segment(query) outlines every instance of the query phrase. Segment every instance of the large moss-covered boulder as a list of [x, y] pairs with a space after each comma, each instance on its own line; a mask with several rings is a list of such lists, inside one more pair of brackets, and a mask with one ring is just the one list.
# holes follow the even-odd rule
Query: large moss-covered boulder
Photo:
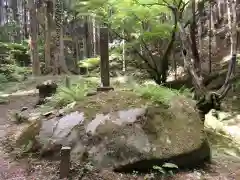
[[190, 167], [197, 164], [202, 161], [210, 158], [210, 151], [203, 128], [203, 124], [194, 108], [194, 103], [181, 97], [176, 97], [170, 102], [170, 106], [153, 106], [142, 108], [132, 108], [106, 114], [97, 114], [95, 119], [85, 126], [84, 133], [82, 131], [78, 131], [79, 135], [83, 140], [72, 150], [79, 149], [85, 146], [85, 150], [88, 154], [89, 159], [98, 167], [114, 167], [115, 170], [124, 171], [129, 171], [133, 169], [138, 170], [148, 169], [155, 165], [160, 165], [166, 162], [170, 162], [182, 167]]
[[204, 126], [195, 108], [195, 103], [185, 97], [177, 96], [171, 99], [168, 104], [155, 104], [145, 100], [131, 92], [110, 92], [106, 93], [100, 93], [94, 96], [89, 97], [81, 102], [80, 105], [75, 107], [79, 110], [63, 117], [58, 117], [48, 120], [42, 120], [41, 126], [38, 133], [35, 134], [37, 143], [41, 145], [40, 150], [44, 153], [52, 151], [59, 152], [59, 148], [63, 145], [72, 147], [71, 156], [73, 161], [82, 162], [90, 162], [97, 167], [102, 168], [111, 168], [118, 171], [144, 170], [151, 168], [155, 165], [160, 165], [166, 162], [171, 162], [181, 167], [191, 167], [210, 158], [210, 149], [204, 131]]

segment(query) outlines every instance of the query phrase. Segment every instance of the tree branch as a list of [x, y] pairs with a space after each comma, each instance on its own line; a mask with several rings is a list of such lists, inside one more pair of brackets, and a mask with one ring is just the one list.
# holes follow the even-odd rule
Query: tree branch
[[[155, 67], [158, 73], [158, 67], [156, 62], [149, 48], [148, 47], [148, 46], [144, 40], [142, 39], [144, 38], [140, 38], [140, 40], [144, 47], [147, 51], [147, 52], [151, 59], [153, 64], [154, 64]], [[137, 20], [141, 22], [142, 26], [143, 30], [144, 29], [143, 26], [144, 28], [143, 23], [143, 22], [136, 14], [132, 13], [132, 14]]]
[[[152, 70], [155, 74], [159, 74], [158, 73], [157, 69], [150, 65], [150, 64], [147, 58], [142, 55], [136, 48], [132, 46], [133, 49], [136, 54], [144, 61], [150, 70], [149, 70], [148, 71], [150, 75], [152, 75], [151, 71], [149, 71]], [[131, 40], [121, 36], [120, 34], [115, 31], [116, 30], [111, 29], [111, 30], [115, 35], [121, 39], [123, 39], [127, 41], [128, 42], [132, 41]], [[123, 31], [126, 32], [126, 30]], [[155, 80], [155, 77], [154, 78]]]
[[179, 26], [181, 33], [181, 38], [183, 49], [185, 52], [183, 54], [185, 57], [186, 66], [189, 72], [192, 76], [194, 80], [194, 82], [196, 89], [197, 90], [202, 94], [204, 95], [207, 92], [205, 87], [203, 85], [203, 78], [197, 74], [193, 65], [191, 62], [191, 60], [193, 57], [191, 53], [192, 52], [187, 53], [187, 49], [191, 49], [192, 48], [188, 47], [190, 45], [187, 40], [188, 38], [188, 37], [182, 24], [181, 20], [179, 20]]

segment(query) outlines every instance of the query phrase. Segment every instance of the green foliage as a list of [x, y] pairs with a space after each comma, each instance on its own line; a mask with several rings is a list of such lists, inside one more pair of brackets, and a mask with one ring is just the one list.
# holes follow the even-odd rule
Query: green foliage
[[79, 61], [78, 65], [80, 66], [78, 67], [84, 67], [85, 68], [92, 69], [96, 67], [97, 66], [99, 66], [100, 62], [100, 58], [98, 57], [94, 58], [90, 58], [83, 60]]
[[[180, 0], [152, 0], [148, 1], [138, 0], [76, 0], [75, 10], [79, 12], [79, 17], [87, 13], [96, 14], [96, 20], [108, 27], [115, 39], [125, 39], [125, 49], [127, 57], [132, 55], [133, 61], [140, 61], [144, 63], [134, 63], [141, 65], [141, 68], [147, 70], [150, 75], [158, 84], [165, 83], [166, 79], [166, 75], [168, 71], [170, 51], [173, 46], [174, 39], [172, 34], [179, 30], [178, 29], [175, 21], [175, 17], [171, 8], [168, 8], [172, 5], [178, 8], [179, 13], [184, 10], [183, 4], [179, 5]], [[119, 52], [120, 47], [116, 47]], [[144, 51], [146, 53], [139, 53]], [[137, 55], [141, 54], [141, 56]]]
[[9, 22], [4, 25], [0, 27], [0, 37], [1, 41], [5, 42], [9, 42], [12, 41], [12, 35], [16, 33], [17, 31], [20, 32], [20, 28], [19, 24], [17, 24], [11, 20], [9, 21], [11, 22]]
[[237, 64], [240, 65], [240, 54], [237, 54]]
[[[165, 6], [160, 6], [156, 5], [152, 6], [145, 6], [141, 4], [134, 0], [112, 0], [108, 1], [104, 0], [87, 0], [85, 1], [77, 1], [76, 9], [80, 12], [92, 12], [97, 14], [98, 20], [103, 21], [103, 23], [108, 24], [111, 28], [115, 30], [119, 33], [124, 29], [125, 33], [133, 37], [134, 36], [137, 41], [143, 39], [147, 41], [154, 41], [157, 39], [165, 38], [169, 38], [170, 33], [172, 28], [172, 21], [168, 21], [160, 23], [160, 12], [166, 15], [171, 16], [171, 11]], [[146, 27], [144, 27], [144, 23]]]
[[89, 81], [85, 80], [87, 81], [79, 81], [72, 84], [71, 83], [69, 88], [64, 85], [60, 86], [57, 91], [57, 92], [49, 104], [50, 105], [56, 107], [61, 107], [66, 106], [66, 105], [75, 101], [80, 101], [84, 99], [86, 95], [86, 94], [90, 89], [95, 87], [96, 89], [96, 83]]
[[28, 143], [22, 146], [22, 153], [24, 153], [31, 152], [29, 151], [33, 148], [34, 144], [32, 140], [29, 140]]
[[153, 166], [153, 169], [156, 170], [161, 173], [164, 174], [166, 173], [164, 169], [162, 167], [158, 166]]
[[7, 83], [8, 81], [7, 77], [3, 74], [0, 74], [0, 84]]
[[162, 167], [172, 169], [178, 169], [178, 166], [172, 163], [164, 163], [162, 166]]
[[4, 84], [10, 82], [21, 81], [25, 79], [30, 73], [31, 71], [30, 69], [26, 67], [22, 67], [22, 66], [26, 66], [30, 64], [30, 58], [28, 54], [27, 53], [27, 45], [25, 44], [10, 43], [6, 43], [0, 42], [0, 56], [2, 57], [0, 61], [0, 84]]
[[177, 90], [170, 89], [162, 86], [153, 85], [149, 84], [151, 85], [146, 85], [136, 86], [134, 89], [134, 91], [140, 95], [142, 97], [148, 99], [150, 99], [155, 102], [161, 104], [165, 104], [167, 105], [171, 99], [180, 94]]
[[10, 81], [14, 82], [15, 81], [21, 81], [25, 79], [31, 73], [31, 69], [26, 67], [20, 67], [14, 64], [1, 64], [0, 67], [0, 84], [9, 82]]
[[28, 49], [26, 44], [8, 43], [6, 43], [0, 42], [0, 53], [3, 55], [8, 55], [3, 58], [1, 63], [11, 64], [15, 63], [21, 66], [26, 66], [30, 64], [30, 56], [29, 56], [27, 51]]

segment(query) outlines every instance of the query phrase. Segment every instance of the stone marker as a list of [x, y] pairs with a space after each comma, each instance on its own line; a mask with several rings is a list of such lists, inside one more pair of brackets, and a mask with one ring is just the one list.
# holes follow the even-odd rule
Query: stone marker
[[98, 86], [97, 91], [105, 91], [114, 90], [112, 89], [114, 88], [110, 87], [110, 83], [109, 66], [109, 55], [108, 38], [108, 28], [104, 27], [103, 27], [101, 28], [100, 29], [100, 62], [101, 80], [101, 87], [99, 87]]
[[69, 176], [70, 168], [70, 154], [71, 148], [69, 147], [62, 147], [61, 150], [60, 157], [61, 155], [60, 159], [61, 157], [60, 168], [60, 179], [63, 179], [68, 177]]
[[37, 103], [35, 104], [37, 105], [41, 105], [45, 103], [47, 99], [46, 98], [50, 97], [54, 94], [56, 93], [58, 86], [55, 82], [51, 80], [47, 80], [42, 83], [37, 85], [36, 88], [37, 90], [38, 88], [39, 94], [39, 98]]

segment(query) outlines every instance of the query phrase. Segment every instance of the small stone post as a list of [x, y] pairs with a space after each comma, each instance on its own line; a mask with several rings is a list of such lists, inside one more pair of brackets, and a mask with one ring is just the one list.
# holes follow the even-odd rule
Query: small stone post
[[61, 157], [60, 168], [60, 179], [68, 178], [69, 177], [70, 167], [70, 154], [71, 148], [69, 147], [63, 147], [61, 148], [60, 157], [61, 155], [60, 159]]
[[101, 27], [100, 30], [100, 62], [101, 80], [101, 87], [99, 87], [98, 86], [97, 91], [106, 91], [113, 90], [112, 86], [111, 88], [110, 85], [110, 81], [109, 64], [109, 53], [108, 38], [109, 40], [108, 28], [104, 27]]

